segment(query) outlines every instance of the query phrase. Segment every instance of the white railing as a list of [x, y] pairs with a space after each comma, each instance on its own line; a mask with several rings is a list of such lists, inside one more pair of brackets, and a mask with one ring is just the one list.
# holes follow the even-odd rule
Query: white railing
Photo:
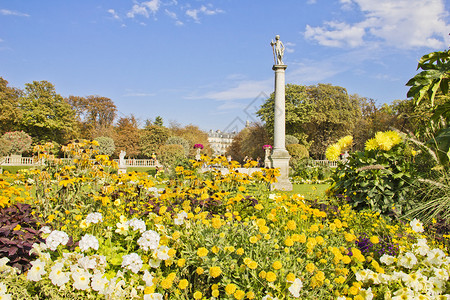
[[333, 168], [337, 167], [337, 161], [321, 160], [316, 160], [312, 161], [313, 166], [327, 166]]
[[[31, 157], [10, 157], [6, 157], [0, 158], [0, 166], [32, 166], [41, 165], [43, 162], [37, 162]], [[125, 159], [125, 166], [130, 167], [147, 167], [160, 166], [159, 161], [152, 159]], [[321, 160], [315, 160], [311, 162], [313, 166], [328, 166], [332, 168], [337, 167], [337, 161]], [[73, 159], [69, 158], [60, 158], [66, 164], [70, 164]], [[119, 163], [118, 158], [113, 160]]]

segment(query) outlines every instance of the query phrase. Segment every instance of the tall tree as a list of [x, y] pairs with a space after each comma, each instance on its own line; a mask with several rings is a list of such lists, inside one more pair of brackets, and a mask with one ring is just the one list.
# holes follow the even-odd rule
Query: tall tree
[[19, 107], [19, 99], [22, 95], [22, 91], [18, 89], [8, 86], [8, 82], [0, 76], [0, 135], [6, 132], [18, 130], [20, 125], [20, 121], [22, 118], [22, 112]]
[[188, 141], [190, 146], [190, 150], [189, 155], [194, 157], [195, 153], [195, 149], [192, 147], [196, 144], [201, 144], [204, 146], [203, 153], [210, 155], [212, 154], [212, 150], [209, 143], [208, 138], [208, 134], [202, 130], [197, 126], [190, 124], [183, 127], [175, 123], [172, 123], [170, 129], [172, 135], [181, 137]]
[[[309, 151], [314, 158], [323, 158], [327, 146], [335, 141], [341, 136], [352, 133], [356, 122], [359, 118], [361, 113], [359, 106], [359, 101], [354, 97], [349, 97], [345, 88], [328, 84], [321, 84], [310, 86], [303, 86], [288, 84], [286, 87], [286, 134], [290, 134], [298, 138], [302, 144], [311, 145]], [[274, 105], [274, 93], [265, 102], [257, 113], [266, 124], [268, 130], [272, 131], [273, 127]]]
[[270, 139], [269, 134], [266, 129], [264, 125], [260, 123], [251, 123], [238, 133], [233, 139], [232, 143], [227, 150], [227, 155], [231, 155], [232, 159], [242, 162], [245, 157], [251, 158], [255, 161], [258, 157], [263, 160], [265, 155], [265, 152], [262, 147], [268, 144], [272, 144], [272, 140]]
[[115, 128], [114, 142], [115, 146], [115, 151], [117, 156], [122, 150], [126, 152], [127, 157], [135, 158], [140, 154], [139, 143], [140, 131], [138, 127], [138, 123], [136, 119], [133, 115], [126, 117], [122, 117], [119, 119]]
[[139, 144], [142, 156], [147, 157], [152, 157], [152, 154], [157, 152], [160, 147], [165, 144], [170, 135], [170, 131], [166, 127], [153, 125], [148, 123], [147, 125], [141, 132], [139, 140]]
[[36, 142], [54, 141], [60, 143], [64, 143], [77, 136], [77, 128], [76, 124], [75, 113], [71, 106], [67, 103], [61, 95], [57, 94], [53, 85], [47, 81], [34, 81], [31, 83], [26, 83], [24, 94], [20, 101], [20, 105], [23, 115], [21, 120], [21, 124], [24, 129], [33, 139]]
[[88, 138], [94, 138], [98, 136], [107, 136], [111, 135], [111, 131], [117, 112], [117, 107], [110, 98], [94, 95], [85, 97], [73, 96], [69, 96], [66, 100], [72, 107], [75, 111], [79, 124], [82, 136]]

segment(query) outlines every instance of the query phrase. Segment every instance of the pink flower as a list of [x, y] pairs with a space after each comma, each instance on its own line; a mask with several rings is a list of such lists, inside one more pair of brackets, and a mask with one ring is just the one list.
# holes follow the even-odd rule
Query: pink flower
[[201, 144], [195, 144], [194, 147], [194, 149], [199, 149], [197, 148], [202, 149], [205, 147]]
[[262, 147], [265, 151], [265, 149], [272, 149], [272, 146], [270, 145], [265, 145]]

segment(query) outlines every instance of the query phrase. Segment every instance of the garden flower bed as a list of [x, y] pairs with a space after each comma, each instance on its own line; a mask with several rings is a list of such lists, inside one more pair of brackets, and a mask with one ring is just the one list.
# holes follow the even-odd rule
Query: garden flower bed
[[[97, 156], [97, 163], [90, 163], [90, 142], [84, 141], [68, 146], [65, 151], [78, 159], [75, 166], [64, 166], [38, 149], [37, 157], [45, 158], [48, 164], [44, 170], [28, 170], [15, 175], [4, 175], [0, 183], [0, 203], [3, 208], [0, 253], [0, 298], [17, 299], [296, 299], [449, 299], [450, 287], [448, 279], [450, 261], [445, 247], [424, 232], [421, 222], [413, 219], [409, 224], [391, 223], [377, 213], [369, 211], [357, 212], [342, 203], [317, 204], [298, 194], [292, 195], [269, 193], [266, 187], [276, 179], [277, 170], [263, 169], [250, 175], [234, 172], [236, 164], [219, 157], [212, 161], [205, 156], [188, 167], [177, 167], [163, 189], [156, 189], [157, 179], [144, 173], [130, 173], [118, 175], [109, 171], [117, 166], [105, 156]], [[197, 169], [204, 164], [229, 166], [230, 172], [224, 175], [217, 171], [201, 173]], [[18, 252], [28, 254], [24, 259], [13, 259]]]

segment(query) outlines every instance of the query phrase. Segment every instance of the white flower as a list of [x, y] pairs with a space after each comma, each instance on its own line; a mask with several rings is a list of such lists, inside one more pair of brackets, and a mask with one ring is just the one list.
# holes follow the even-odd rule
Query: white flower
[[416, 253], [420, 254], [421, 256], [425, 256], [428, 252], [429, 251], [429, 247], [427, 244], [427, 240], [425, 239], [418, 239], [416, 244], [413, 245], [414, 248]]
[[298, 298], [300, 297], [300, 291], [303, 286], [303, 285], [302, 281], [298, 278], [296, 278], [292, 284], [288, 289], [290, 293], [291, 293], [293, 297]]
[[97, 265], [96, 259], [88, 256], [87, 257], [83, 257], [78, 259], [78, 265], [84, 269], [86, 270], [91, 269], [95, 269]]
[[163, 295], [159, 293], [153, 293], [151, 294], [145, 294], [144, 296], [144, 300], [163, 300]]
[[134, 253], [130, 253], [132, 254], [125, 255], [123, 256], [122, 267], [122, 268], [126, 268], [130, 270], [134, 273], [138, 273], [141, 268], [142, 268], [143, 264], [143, 262], [141, 258], [138, 254]]
[[443, 262], [444, 257], [445, 259], [445, 253], [440, 249], [436, 248], [431, 250], [427, 253], [427, 261], [431, 264], [438, 266], [440, 266]]
[[7, 293], [7, 286], [2, 282], [0, 282], [0, 295], [3, 295]]
[[31, 262], [32, 266], [33, 264], [32, 268], [29, 269], [27, 275], [27, 279], [32, 281], [36, 281], [36, 282], [41, 280], [41, 276], [45, 274], [46, 274], [45, 267], [45, 262], [38, 259], [36, 260]]
[[102, 221], [102, 214], [98, 212], [94, 212], [96, 213], [91, 213], [87, 215], [85, 220], [87, 224], [94, 223], [96, 224], [97, 223]]
[[157, 258], [160, 260], [166, 260], [170, 258], [169, 254], [168, 253], [170, 249], [169, 247], [165, 246], [160, 246], [156, 251]]
[[444, 281], [448, 281], [449, 277], [447, 270], [439, 268], [434, 268], [433, 266], [434, 273], [436, 277]]
[[116, 224], [117, 228], [115, 231], [115, 232], [123, 235], [127, 233], [128, 231], [129, 226], [128, 225], [126, 221], [125, 222], [121, 222]]
[[156, 250], [159, 245], [160, 239], [160, 235], [156, 232], [152, 230], [148, 230], [150, 231], [145, 231], [142, 235], [137, 241], [137, 243], [144, 251], [148, 251], [149, 249]]
[[159, 259], [149, 259], [149, 262], [148, 263], [150, 267], [158, 269], [156, 268], [160, 268], [159, 267], [161, 263], [161, 260]]
[[53, 284], [58, 286], [60, 287], [65, 284], [70, 280], [68, 273], [69, 272], [63, 272], [64, 263], [56, 263], [53, 267], [52, 265], [51, 271], [49, 274], [49, 278], [52, 282]]
[[187, 218], [188, 214], [184, 211], [181, 212], [177, 214], [175, 219], [174, 220], [174, 224], [177, 225], [182, 225], [184, 223], [184, 219]]
[[262, 300], [278, 300], [278, 299], [276, 296], [275, 298], [269, 295], [267, 295], [263, 297]]
[[152, 286], [154, 285], [153, 280], [154, 278], [152, 274], [147, 270], [145, 270], [144, 273], [143, 278], [142, 278], [146, 284], [146, 286]]
[[393, 256], [389, 256], [391, 255], [384, 254], [384, 255], [380, 257], [380, 262], [381, 262], [387, 265], [390, 265], [395, 262], [395, 257]]
[[359, 271], [355, 273], [356, 279], [356, 280], [360, 282], [364, 282], [367, 279], [368, 275], [368, 270], [366, 269], [362, 269], [364, 270], [359, 270]]
[[417, 232], [417, 233], [425, 231], [424, 230], [422, 223], [419, 220], [415, 218], [416, 219], [413, 219], [410, 223], [410, 225], [413, 231]]
[[110, 281], [106, 279], [102, 273], [97, 273], [99, 274], [95, 274], [92, 278], [91, 286], [93, 290], [98, 292], [103, 295], [106, 291], [106, 288], [109, 282]]
[[10, 300], [12, 299], [12, 295], [10, 294], [0, 294], [0, 300]]
[[416, 257], [413, 253], [409, 252], [402, 256], [398, 259], [398, 265], [411, 269], [417, 262], [417, 258]]
[[359, 295], [363, 297], [363, 299], [368, 300], [372, 300], [374, 296], [372, 292], [370, 286], [367, 290], [362, 288], [361, 290], [360, 288]]
[[144, 221], [136, 218], [130, 219], [132, 220], [127, 221], [127, 224], [134, 230], [139, 230], [141, 234], [142, 233], [145, 231], [146, 231], [146, 226]]
[[74, 281], [73, 286], [76, 289], [81, 290], [85, 290], [89, 289], [90, 285], [90, 279], [92, 276], [90, 273], [83, 270], [78, 272], [72, 273], [72, 277]]
[[52, 231], [46, 240], [46, 244], [47, 246], [50, 250], [55, 251], [60, 244], [62, 245], [66, 245], [69, 240], [69, 237], [66, 232], [54, 230], [56, 231]]
[[52, 230], [51, 229], [49, 226], [44, 226], [39, 230], [43, 233], [46, 234], [50, 234]]
[[92, 235], [88, 234], [85, 234], [79, 242], [79, 246], [82, 252], [86, 252], [87, 251], [91, 248], [95, 250], [98, 250], [99, 246], [99, 243], [96, 237]]

